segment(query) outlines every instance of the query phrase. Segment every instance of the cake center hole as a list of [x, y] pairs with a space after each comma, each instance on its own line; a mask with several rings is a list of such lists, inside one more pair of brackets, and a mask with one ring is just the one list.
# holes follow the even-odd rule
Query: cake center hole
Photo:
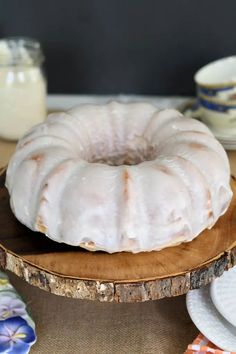
[[90, 162], [97, 163], [101, 163], [112, 166], [129, 165], [137, 165], [145, 161], [149, 161], [154, 160], [157, 156], [157, 154], [156, 149], [151, 146], [146, 147], [148, 148], [139, 147], [135, 149], [131, 149], [131, 148], [125, 150], [127, 151], [123, 152], [120, 152], [108, 154], [105, 156], [96, 156], [92, 158]]

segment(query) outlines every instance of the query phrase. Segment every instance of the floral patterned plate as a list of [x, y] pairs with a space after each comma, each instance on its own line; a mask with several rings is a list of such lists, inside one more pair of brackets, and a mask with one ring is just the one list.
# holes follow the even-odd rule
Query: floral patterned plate
[[25, 304], [19, 295], [10, 283], [5, 273], [0, 272], [0, 353], [23, 354], [29, 353], [31, 346], [36, 342], [35, 325], [32, 319], [29, 315], [26, 308]]

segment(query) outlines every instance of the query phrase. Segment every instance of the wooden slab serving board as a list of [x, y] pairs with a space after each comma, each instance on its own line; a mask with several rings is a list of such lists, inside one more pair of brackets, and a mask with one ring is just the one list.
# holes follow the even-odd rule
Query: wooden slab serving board
[[236, 182], [232, 178], [232, 187], [234, 195], [230, 208], [225, 215], [221, 217], [213, 229], [204, 231], [201, 235], [191, 242], [168, 248], [158, 252], [151, 252], [135, 254], [125, 253], [108, 254], [104, 252], [90, 252], [80, 248], [57, 243], [49, 239], [45, 235], [33, 232], [18, 222], [10, 209], [8, 192], [4, 186], [5, 178], [5, 173], [3, 169], [0, 178], [0, 264], [4, 269], [8, 269], [24, 279], [31, 284], [55, 294], [77, 298], [104, 301], [129, 302], [144, 301], [185, 294], [188, 290], [198, 288], [207, 284], [228, 269], [236, 264]]

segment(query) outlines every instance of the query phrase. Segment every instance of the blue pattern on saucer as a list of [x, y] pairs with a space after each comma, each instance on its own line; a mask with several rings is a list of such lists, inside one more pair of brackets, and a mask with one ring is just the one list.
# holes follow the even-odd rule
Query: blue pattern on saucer
[[220, 92], [231, 90], [236, 86], [234, 85], [233, 85], [225, 87], [211, 88], [209, 89], [205, 87], [197, 85], [197, 88], [198, 94], [203, 94], [203, 95], [212, 97], [217, 96], [217, 93]]
[[228, 110], [232, 109], [236, 110], [236, 104], [234, 105], [225, 105], [213, 102], [208, 101], [202, 98], [203, 97], [198, 97], [198, 103], [202, 106], [210, 110], [211, 110], [219, 112], [228, 112]]

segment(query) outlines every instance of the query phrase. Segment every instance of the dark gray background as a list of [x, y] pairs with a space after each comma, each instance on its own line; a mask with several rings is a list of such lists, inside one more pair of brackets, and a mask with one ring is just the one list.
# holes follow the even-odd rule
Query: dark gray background
[[49, 91], [55, 93], [121, 93], [158, 94], [190, 94], [194, 93], [193, 74], [198, 68], [210, 61], [220, 57], [236, 54], [236, 0], [224, 0], [164, 0], [58, 0], [0, 0], [0, 36], [22, 35], [35, 37], [41, 41], [46, 57], [46, 67], [49, 85]]

